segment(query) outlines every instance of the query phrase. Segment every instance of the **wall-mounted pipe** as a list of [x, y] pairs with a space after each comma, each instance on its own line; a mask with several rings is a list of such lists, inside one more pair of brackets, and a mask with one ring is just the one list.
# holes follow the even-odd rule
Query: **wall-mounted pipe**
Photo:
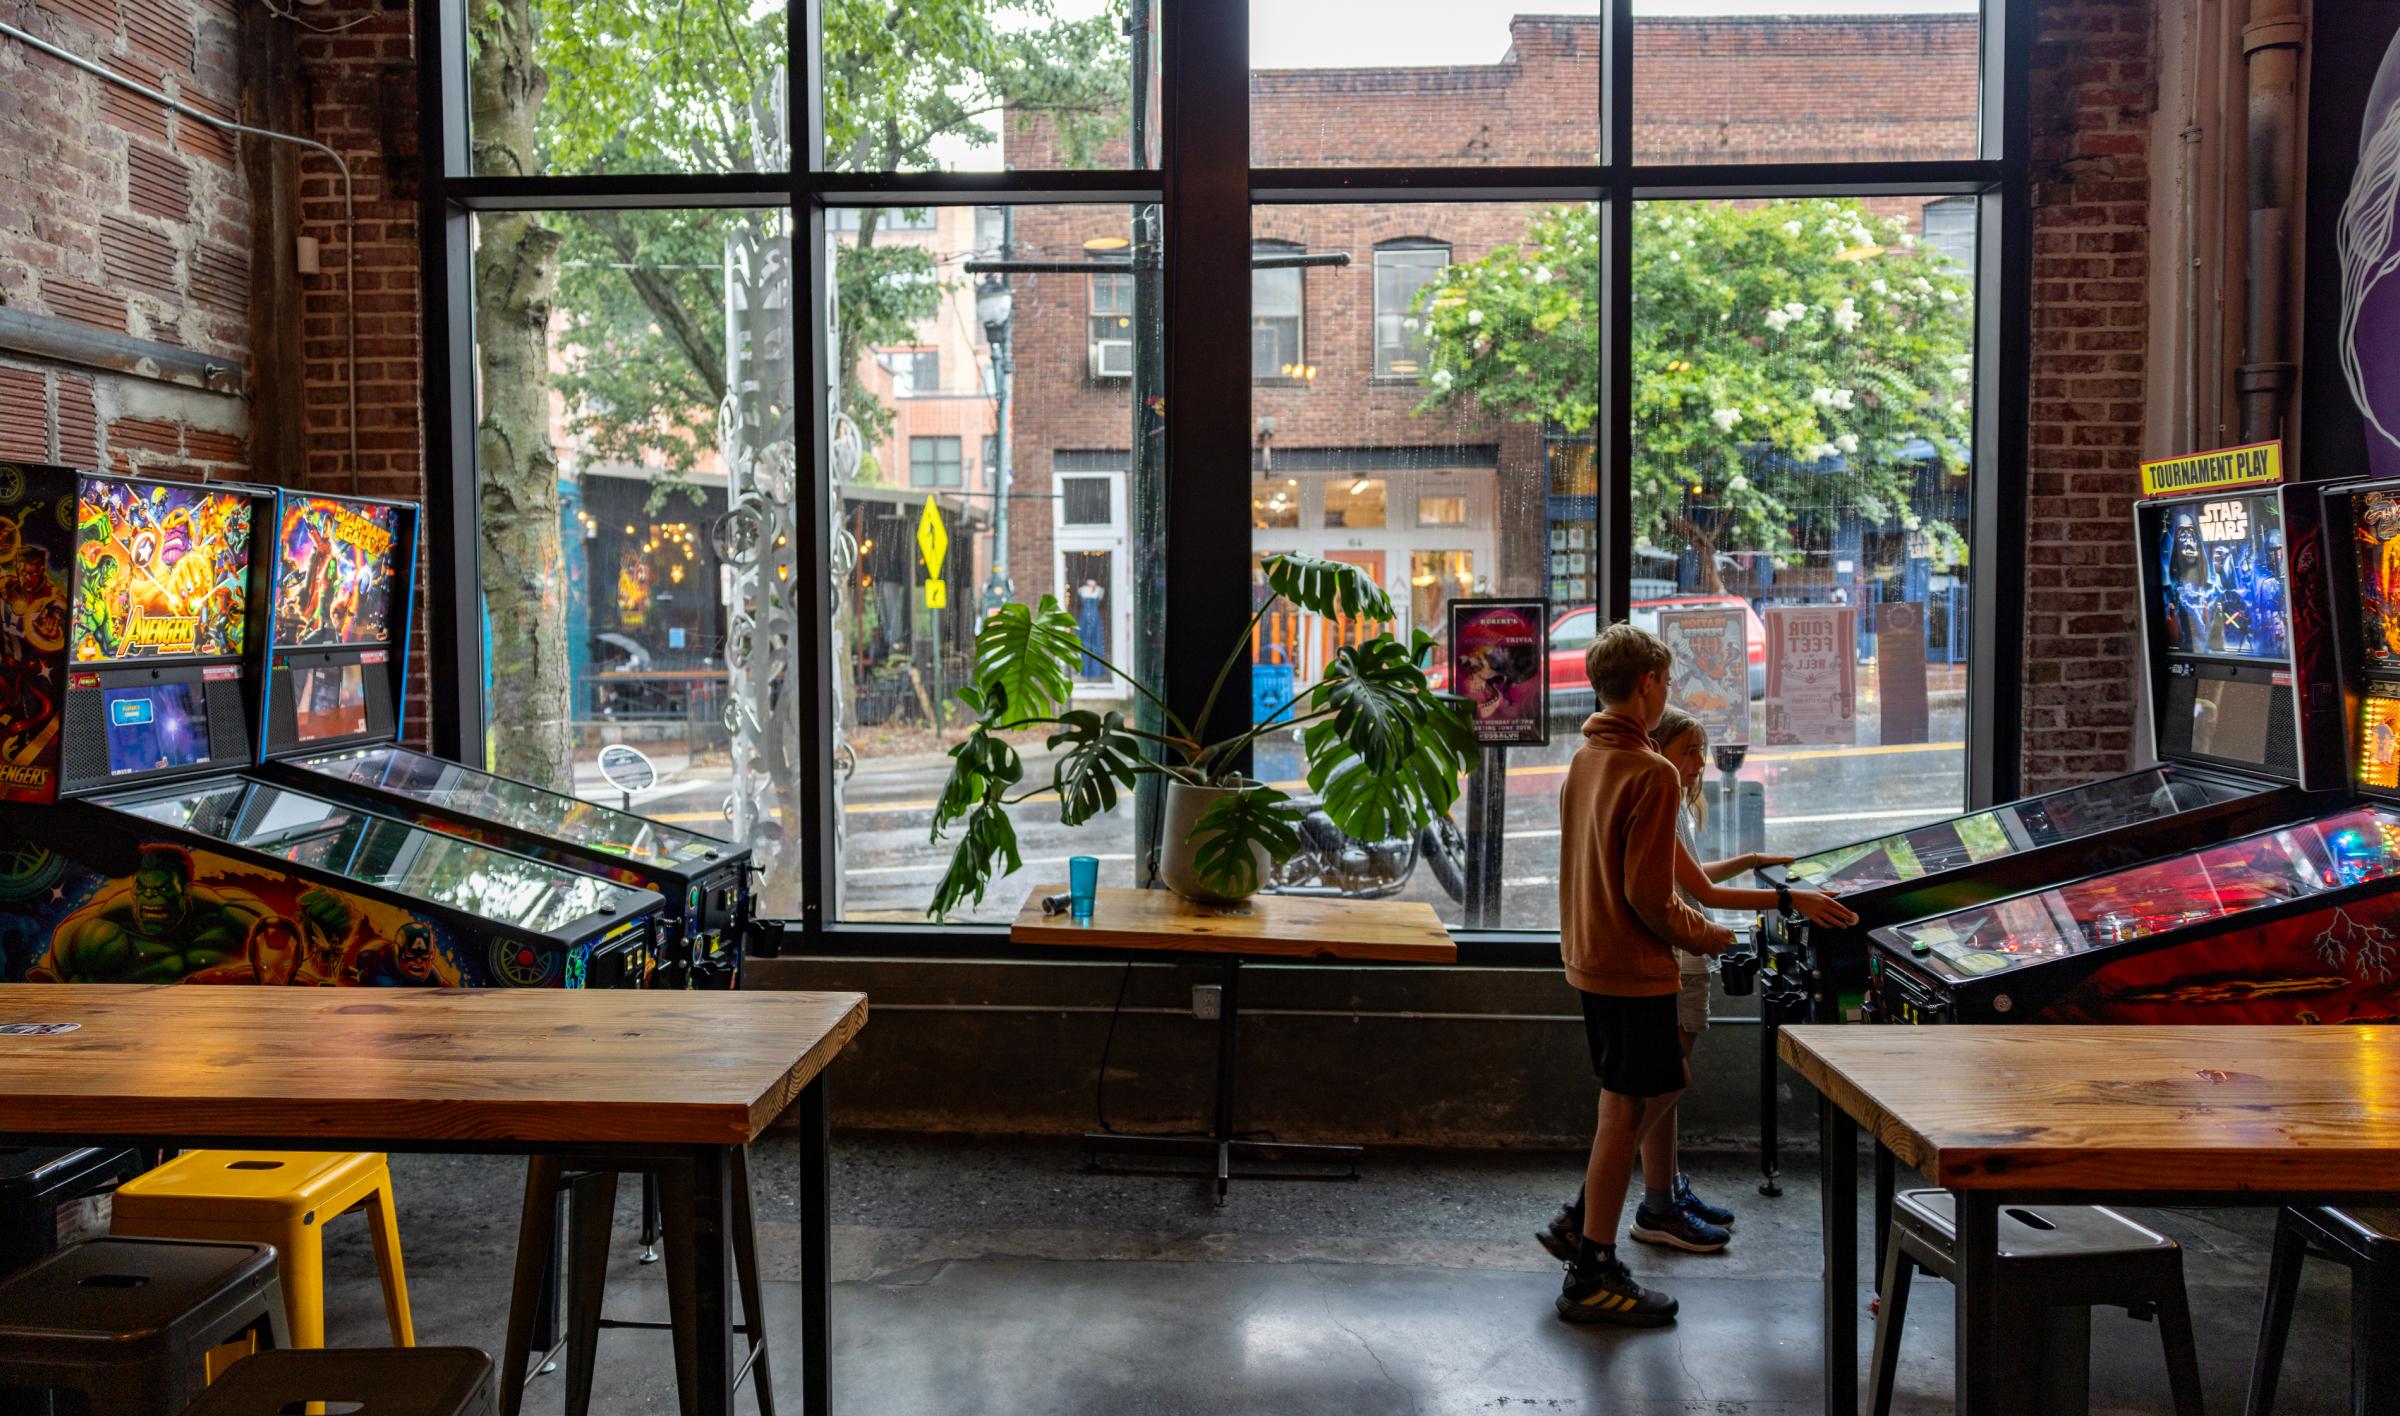
[[290, 144], [321, 153], [337, 167], [342, 187], [346, 348], [345, 353], [348, 417], [348, 487], [355, 494], [360, 488], [355, 261], [356, 229], [352, 174], [343, 156], [329, 145], [308, 138], [222, 119], [117, 73], [1, 20], [0, 33], [84, 72], [125, 89], [218, 130]]
[[2249, 215], [2246, 259], [2245, 358], [2236, 375], [2243, 442], [2280, 439], [2295, 375], [2286, 325], [2289, 306], [2291, 233], [2297, 202], [2297, 75], [2308, 24], [2299, 12], [2299, 0], [2251, 0], [2242, 40], [2248, 79], [2248, 157]]

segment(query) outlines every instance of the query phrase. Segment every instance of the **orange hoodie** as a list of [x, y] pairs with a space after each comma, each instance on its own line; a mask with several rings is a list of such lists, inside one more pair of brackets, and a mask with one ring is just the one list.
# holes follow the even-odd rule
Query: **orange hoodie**
[[1674, 766], [1653, 750], [1647, 733], [1628, 717], [1596, 712], [1583, 725], [1584, 744], [1570, 761], [1561, 794], [1560, 917], [1562, 956], [1568, 980], [1587, 993], [1653, 997], [1678, 991], [1678, 965], [1670, 946], [1701, 954], [1718, 954], [1732, 939], [1730, 930], [1710, 922], [1675, 892], [1676, 817], [1682, 786]]

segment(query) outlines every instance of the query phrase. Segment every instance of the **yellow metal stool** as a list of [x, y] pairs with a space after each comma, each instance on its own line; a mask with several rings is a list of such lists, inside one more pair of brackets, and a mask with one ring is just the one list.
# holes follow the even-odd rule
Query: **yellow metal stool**
[[384, 1154], [208, 1150], [187, 1153], [121, 1186], [114, 1194], [111, 1234], [122, 1236], [260, 1242], [275, 1246], [293, 1346], [318, 1349], [324, 1345], [323, 1223], [355, 1208], [367, 1212], [392, 1340], [397, 1346], [413, 1346], [413, 1335], [390, 1177]]

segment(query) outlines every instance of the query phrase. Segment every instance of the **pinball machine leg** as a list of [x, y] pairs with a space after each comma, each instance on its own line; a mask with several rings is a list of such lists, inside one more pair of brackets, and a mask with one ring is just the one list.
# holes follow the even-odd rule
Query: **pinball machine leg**
[[1762, 1196], [1779, 1197], [1782, 1193], [1779, 1181], [1779, 1148], [1778, 1045], [1780, 1022], [1777, 1006], [1762, 987], [1760, 994], [1759, 1116], [1761, 1179], [1757, 1188]]

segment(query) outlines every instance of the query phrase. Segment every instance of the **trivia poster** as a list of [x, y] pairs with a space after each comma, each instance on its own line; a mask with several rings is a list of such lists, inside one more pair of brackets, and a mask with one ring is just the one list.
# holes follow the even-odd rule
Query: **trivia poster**
[[1749, 647], [1746, 617], [1738, 608], [1666, 610], [1659, 614], [1659, 636], [1674, 656], [1668, 700], [1702, 722], [1712, 746], [1747, 744], [1750, 735]]
[[1827, 605], [1770, 606], [1764, 616], [1767, 631], [1766, 742], [1769, 746], [1829, 745], [1844, 746], [1856, 744], [1856, 698], [1855, 607]]

